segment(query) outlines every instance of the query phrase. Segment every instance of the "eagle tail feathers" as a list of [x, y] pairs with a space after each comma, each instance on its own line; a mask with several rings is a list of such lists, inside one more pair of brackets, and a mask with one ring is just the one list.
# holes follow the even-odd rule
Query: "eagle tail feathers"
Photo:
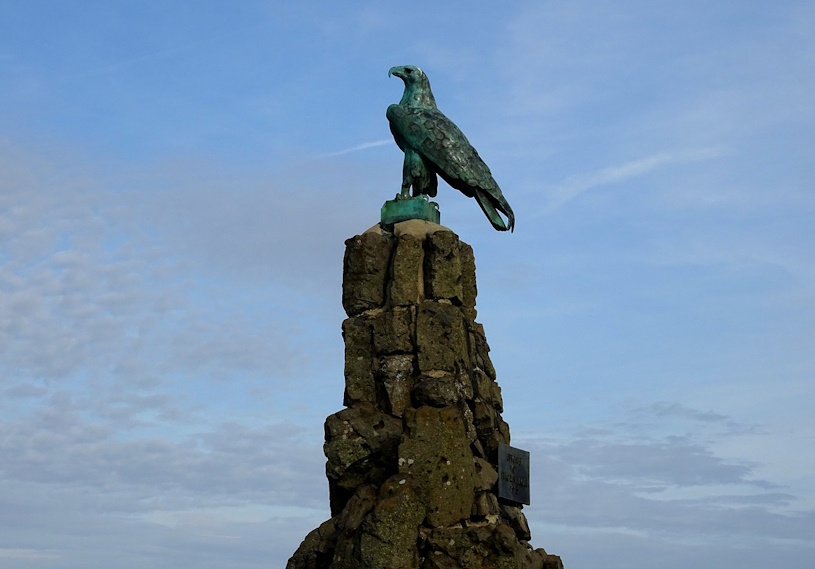
[[[479, 189], [473, 193], [476, 200], [492, 225], [497, 230], [514, 232], [514, 213], [506, 200], [500, 194], [497, 196]], [[506, 223], [502, 218], [499, 211], [507, 218]]]

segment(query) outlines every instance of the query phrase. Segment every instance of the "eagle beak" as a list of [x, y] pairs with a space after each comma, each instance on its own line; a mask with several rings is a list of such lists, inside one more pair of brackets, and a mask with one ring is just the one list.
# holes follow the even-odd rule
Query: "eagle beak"
[[394, 75], [400, 78], [404, 79], [404, 75], [403, 68], [402, 66], [395, 66], [391, 68], [390, 68], [388, 72], [388, 77], [390, 77]]

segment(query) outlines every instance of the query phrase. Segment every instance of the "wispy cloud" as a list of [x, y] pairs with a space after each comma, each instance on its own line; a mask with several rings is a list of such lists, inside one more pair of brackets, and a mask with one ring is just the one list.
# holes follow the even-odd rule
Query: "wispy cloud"
[[0, 548], [0, 558], [8, 559], [29, 561], [58, 559], [58, 556], [52, 553], [45, 552], [32, 549], [12, 548]]
[[663, 152], [617, 165], [608, 167], [592, 172], [577, 174], [568, 178], [550, 192], [551, 197], [547, 207], [548, 211], [554, 210], [584, 193], [598, 187], [619, 182], [640, 176], [668, 165], [702, 161], [712, 159], [722, 155], [724, 150], [718, 148], [702, 148], [676, 152]]
[[378, 141], [367, 142], [337, 151], [332, 152], [320, 155], [324, 158], [335, 157], [371, 148], [384, 146], [396, 143], [391, 139], [376, 140]]
[[199, 39], [130, 57], [117, 60], [107, 64], [77, 72], [60, 78], [59, 82], [73, 81], [114, 72], [121, 69], [169, 57], [203, 48], [210, 45], [221, 43], [231, 38], [247, 34], [252, 31], [263, 27], [265, 23], [257, 23], [252, 25], [218, 33], [211, 33]]
[[[530, 523], [556, 523], [573, 531], [601, 535], [605, 532], [628, 533], [653, 540], [680, 543], [685, 542], [708, 543], [713, 535], [721, 547], [722, 541], [738, 542], [746, 540], [768, 544], [780, 538], [803, 545], [810, 533], [814, 513], [799, 493], [764, 477], [759, 457], [740, 458], [731, 452], [721, 452], [722, 442], [742, 433], [714, 432], [712, 425], [734, 423], [730, 416], [713, 411], [703, 411], [678, 402], [663, 401], [628, 411], [632, 420], [612, 425], [601, 423], [592, 431], [585, 430], [572, 437], [548, 437], [541, 435], [515, 440], [532, 452], [532, 471], [538, 488], [545, 488], [547, 501], [530, 510]], [[638, 422], [644, 417], [648, 418], [647, 428]]]

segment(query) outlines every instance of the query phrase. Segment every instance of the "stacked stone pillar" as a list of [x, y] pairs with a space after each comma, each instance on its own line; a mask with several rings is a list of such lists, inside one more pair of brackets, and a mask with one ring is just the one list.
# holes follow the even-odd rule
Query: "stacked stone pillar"
[[326, 418], [324, 447], [332, 517], [308, 535], [288, 563], [287, 569], [468, 569], [495, 568], [562, 569], [560, 558], [529, 546], [530, 532], [520, 505], [497, 498], [497, 444], [510, 442], [509, 425], [501, 418], [502, 401], [483, 328], [475, 322], [476, 280], [472, 248], [443, 226], [414, 220], [396, 224], [392, 233], [376, 227], [346, 241], [342, 302], [348, 317], [342, 326], [345, 345], [345, 409]]

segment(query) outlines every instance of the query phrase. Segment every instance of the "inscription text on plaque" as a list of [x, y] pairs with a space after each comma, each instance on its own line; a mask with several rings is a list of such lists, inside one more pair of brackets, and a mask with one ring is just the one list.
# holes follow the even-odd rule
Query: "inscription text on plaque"
[[528, 505], [530, 504], [530, 479], [529, 475], [530, 453], [499, 442], [498, 453], [498, 497]]

